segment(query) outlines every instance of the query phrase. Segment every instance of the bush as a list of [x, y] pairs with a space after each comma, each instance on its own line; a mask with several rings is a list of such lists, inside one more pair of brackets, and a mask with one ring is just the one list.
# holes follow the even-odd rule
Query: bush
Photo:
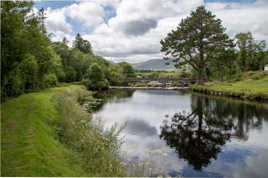
[[104, 132], [101, 122], [93, 123], [91, 121], [91, 115], [83, 109], [83, 107], [76, 103], [79, 101], [86, 100], [80, 97], [87, 97], [91, 94], [88, 91], [78, 88], [75, 89], [67, 89], [59, 93], [56, 98], [57, 103], [56, 107], [60, 115], [59, 119], [56, 122], [56, 138], [69, 149], [74, 151], [76, 153], [78, 160], [80, 164], [86, 172], [90, 173], [90, 176], [124, 176], [121, 166], [121, 161], [119, 157], [117, 157], [123, 140], [118, 139], [119, 134], [125, 126], [118, 127], [115, 125], [108, 131]]
[[172, 86], [179, 87], [185, 86], [184, 85], [184, 84], [180, 82], [172, 82]]
[[129, 85], [127, 86], [136, 87], [145, 87], [148, 85], [146, 83], [140, 82], [132, 82], [127, 84]]
[[191, 78], [192, 77], [192, 73], [193, 72], [189, 71], [182, 70], [180, 74], [180, 77], [185, 78]]
[[85, 85], [88, 90], [105, 90], [109, 89], [109, 85], [110, 86], [108, 81], [109, 80], [105, 79], [101, 81], [92, 82], [94, 81], [88, 80], [84, 80], [82, 81], [83, 85]]
[[46, 88], [48, 87], [52, 87], [57, 85], [57, 78], [55, 74], [49, 73], [51, 74], [48, 74], [44, 75], [43, 80], [42, 86]]

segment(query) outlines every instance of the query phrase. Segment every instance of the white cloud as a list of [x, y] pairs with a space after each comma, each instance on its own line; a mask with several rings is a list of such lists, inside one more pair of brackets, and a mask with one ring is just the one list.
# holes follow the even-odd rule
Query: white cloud
[[99, 4], [92, 2], [82, 2], [78, 4], [72, 4], [72, 5], [65, 8], [63, 9], [65, 16], [69, 17], [75, 20], [77, 20], [81, 22], [87, 27], [93, 27], [97, 25], [102, 23], [104, 19], [105, 15], [105, 13], [103, 7]]
[[[191, 10], [193, 10], [198, 6], [205, 4], [208, 9], [212, 11], [217, 17], [221, 19], [223, 24], [227, 28], [227, 32], [232, 38], [236, 33], [252, 31], [253, 37], [259, 40], [264, 40], [268, 39], [268, 34], [267, 30], [268, 26], [268, 4], [267, 0], [258, 0], [254, 3], [222, 3], [218, 2], [210, 3], [206, 3], [202, 0], [113, 0], [88, 0], [59, 9], [49, 11], [51, 18], [49, 18], [48, 29], [54, 32], [58, 36], [53, 39], [60, 39], [68, 33], [69, 40], [74, 39], [70, 34], [71, 27], [66, 21], [66, 17], [79, 22], [83, 25], [83, 28], [90, 28], [92, 32], [82, 36], [92, 43], [93, 49], [95, 54], [103, 56], [116, 61], [120, 61], [125, 60], [129, 62], [137, 62], [147, 60], [154, 58], [161, 58], [160, 47], [160, 40], [164, 38], [166, 34], [176, 27], [182, 19], [189, 15]], [[106, 23], [104, 20], [107, 13], [104, 8], [108, 6], [114, 11], [115, 16], [111, 18]]]
[[63, 15], [62, 10], [53, 10], [49, 8], [48, 8], [46, 12], [47, 19], [46, 20], [46, 25], [47, 29], [49, 32], [58, 33], [62, 32], [63, 33], [70, 33], [72, 30], [72, 25], [66, 22], [66, 18], [64, 14]]
[[254, 37], [258, 40], [264, 40], [268, 39], [268, 30], [267, 32], [268, 24], [268, 13], [267, 8], [268, 10], [268, 4], [266, 0], [266, 3], [262, 2], [260, 0], [253, 4], [246, 4], [242, 5], [238, 3], [232, 3], [227, 5], [223, 3], [211, 3], [207, 4], [207, 6], [217, 17], [218, 18], [222, 20], [223, 24], [227, 29], [227, 33], [232, 37], [236, 34], [242, 32], [252, 32]]

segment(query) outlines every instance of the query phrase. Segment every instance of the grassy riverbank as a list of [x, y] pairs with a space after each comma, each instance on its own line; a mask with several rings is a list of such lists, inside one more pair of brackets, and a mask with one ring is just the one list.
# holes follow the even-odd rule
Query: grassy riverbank
[[112, 129], [109, 133], [103, 134], [101, 127], [95, 125], [87, 124], [91, 119], [91, 115], [82, 108], [78, 103], [85, 99], [93, 100], [89, 92], [85, 90], [80, 86], [67, 86], [65, 87], [52, 88], [36, 93], [24, 94], [17, 98], [11, 99], [2, 104], [1, 112], [1, 176], [119, 176], [123, 175], [120, 165], [120, 161], [115, 155], [118, 149], [118, 144], [112, 141], [117, 134], [116, 129]]
[[247, 73], [246, 73], [241, 76], [241, 80], [237, 81], [219, 82], [210, 82], [204, 83], [206, 84], [202, 86], [192, 85], [191, 88], [195, 91], [212, 95], [223, 96], [237, 97], [238, 98], [250, 100], [264, 101], [268, 101], [268, 72], [249, 72]]

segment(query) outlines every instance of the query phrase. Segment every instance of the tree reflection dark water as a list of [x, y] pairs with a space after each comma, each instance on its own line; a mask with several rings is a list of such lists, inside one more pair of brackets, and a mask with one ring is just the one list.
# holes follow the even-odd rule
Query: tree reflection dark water
[[95, 93], [94, 96], [95, 98], [102, 99], [102, 101], [98, 104], [94, 110], [94, 112], [101, 110], [104, 104], [110, 101], [117, 102], [124, 102], [124, 99], [127, 99], [132, 97], [135, 91], [136, 90], [127, 89], [129, 90], [123, 89], [125, 90], [117, 89], [109, 89], [111, 90], [104, 91], [100, 91]]
[[244, 103], [224, 102], [221, 100], [198, 96], [193, 95], [191, 100], [191, 106], [192, 112], [190, 113], [183, 112], [177, 113], [171, 118], [171, 121], [165, 121], [161, 127], [161, 131], [160, 138], [165, 140], [170, 147], [175, 149], [179, 157], [186, 160], [197, 170], [202, 170], [202, 168], [206, 167], [211, 163], [212, 159], [217, 159], [217, 154], [221, 151], [221, 147], [229, 140], [234, 137], [240, 139], [247, 140], [249, 129], [254, 128], [261, 129], [263, 119], [267, 119], [268, 111], [262, 107], [254, 105], [249, 105]]

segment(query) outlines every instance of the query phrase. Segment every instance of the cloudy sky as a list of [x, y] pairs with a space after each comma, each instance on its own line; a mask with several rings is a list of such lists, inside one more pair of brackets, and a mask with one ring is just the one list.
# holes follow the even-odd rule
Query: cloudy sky
[[200, 5], [204, 5], [222, 20], [223, 25], [227, 28], [227, 32], [232, 38], [237, 33], [250, 31], [257, 40], [264, 40], [268, 41], [268, 0], [87, 0], [51, 1], [46, 0], [44, 1], [36, 1], [34, 6], [35, 10], [40, 9], [41, 7], [45, 8], [47, 17], [46, 21], [48, 33], [53, 33], [52, 41], [61, 41], [64, 36], [70, 41], [70, 47], [75, 37], [76, 33], [80, 33], [84, 39], [90, 40], [94, 53], [114, 62], [127, 61], [132, 63], [144, 61], [152, 59], [158, 59], [163, 57], [160, 51], [160, 40], [164, 38], [166, 34], [176, 27], [182, 19], [189, 15], [190, 12]]

